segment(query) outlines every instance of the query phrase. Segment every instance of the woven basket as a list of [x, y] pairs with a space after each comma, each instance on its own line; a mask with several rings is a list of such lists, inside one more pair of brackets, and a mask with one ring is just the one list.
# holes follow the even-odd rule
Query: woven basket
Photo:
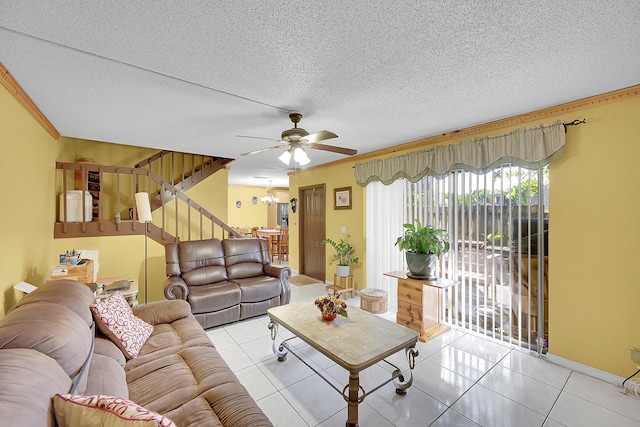
[[387, 292], [381, 289], [369, 288], [360, 291], [360, 304], [362, 309], [374, 314], [378, 314], [385, 313], [388, 308], [388, 299]]

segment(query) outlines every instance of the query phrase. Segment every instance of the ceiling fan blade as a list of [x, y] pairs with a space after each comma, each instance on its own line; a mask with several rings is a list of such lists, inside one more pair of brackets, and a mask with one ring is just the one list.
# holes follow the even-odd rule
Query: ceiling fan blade
[[334, 133], [329, 131], [324, 130], [311, 134], [310, 134], [302, 138], [301, 139], [305, 141], [309, 144], [313, 144], [317, 142], [338, 137], [339, 136]]
[[262, 139], [267, 140], [276, 141], [280, 142], [281, 140], [279, 139], [264, 137], [251, 136], [243, 135], [234, 135], [237, 137], [245, 138]]
[[353, 155], [357, 154], [357, 150], [343, 147], [340, 147], [322, 144], [306, 144], [310, 148], [316, 149], [333, 152], [348, 155]]
[[273, 146], [260, 149], [244, 153], [240, 154], [244, 156], [247, 155], [251, 155], [274, 149], [281, 148], [285, 148], [288, 146], [284, 145], [275, 145], [277, 146]]

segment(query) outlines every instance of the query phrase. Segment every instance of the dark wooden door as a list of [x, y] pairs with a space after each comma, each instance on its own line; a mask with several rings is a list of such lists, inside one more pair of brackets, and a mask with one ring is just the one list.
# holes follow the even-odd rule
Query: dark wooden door
[[301, 258], [300, 272], [308, 276], [324, 281], [325, 279], [325, 247], [322, 242], [326, 235], [325, 222], [325, 184], [316, 186], [304, 187], [299, 189], [300, 252]]

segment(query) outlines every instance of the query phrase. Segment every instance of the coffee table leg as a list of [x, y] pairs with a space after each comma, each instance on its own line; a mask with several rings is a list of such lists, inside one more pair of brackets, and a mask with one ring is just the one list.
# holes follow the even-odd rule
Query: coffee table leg
[[360, 402], [358, 395], [360, 389], [359, 380], [359, 372], [351, 372], [349, 377], [348, 406], [348, 418], [346, 423], [346, 427], [358, 427], [358, 405]]
[[270, 333], [272, 341], [272, 350], [274, 354], [278, 357], [278, 361], [281, 362], [285, 361], [287, 357], [287, 353], [286, 348], [282, 342], [276, 350], [276, 342], [278, 326], [276, 323], [270, 322], [268, 326]]
[[409, 378], [405, 380], [405, 377], [398, 370], [394, 371], [394, 376], [398, 375], [397, 379], [400, 381], [393, 380], [393, 382], [396, 388], [396, 393], [402, 395], [406, 394], [406, 390], [412, 385], [413, 380], [412, 371], [415, 366], [415, 358], [420, 352], [414, 347], [405, 349], [405, 353], [409, 366]]

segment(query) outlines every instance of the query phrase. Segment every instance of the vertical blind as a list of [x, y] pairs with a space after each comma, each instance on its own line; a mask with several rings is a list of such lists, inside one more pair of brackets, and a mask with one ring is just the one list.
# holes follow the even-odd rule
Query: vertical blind
[[367, 249], [367, 279], [369, 283], [388, 292], [390, 308], [397, 309], [397, 283], [383, 274], [390, 271], [406, 270], [404, 254], [395, 247], [395, 241], [403, 232], [402, 224], [417, 220], [448, 231], [452, 250], [441, 259], [439, 275], [457, 280], [460, 284], [445, 292], [446, 321], [504, 341], [508, 341], [541, 351], [546, 346], [548, 281], [547, 255], [548, 203], [549, 173], [547, 165], [562, 154], [565, 142], [563, 123], [559, 122], [521, 128], [505, 134], [467, 140], [460, 143], [357, 164], [355, 174], [358, 184], [366, 187]]
[[[447, 230], [452, 249], [441, 259], [439, 275], [456, 280], [459, 284], [444, 293], [443, 305], [446, 309], [446, 322], [501, 340], [540, 350], [546, 345], [546, 307], [548, 283], [547, 278], [546, 232], [538, 233], [538, 228], [546, 231], [548, 214], [548, 169], [531, 170], [509, 165], [503, 165], [487, 173], [456, 171], [443, 178], [425, 177], [414, 183], [401, 179], [387, 186], [379, 182], [370, 183], [366, 188], [367, 211], [367, 279], [372, 286], [384, 289], [389, 295], [389, 307], [397, 310], [397, 281], [383, 275], [387, 272], [407, 269], [404, 254], [395, 247], [395, 241], [403, 232], [402, 224], [417, 221]], [[537, 298], [544, 293], [544, 299]]]

